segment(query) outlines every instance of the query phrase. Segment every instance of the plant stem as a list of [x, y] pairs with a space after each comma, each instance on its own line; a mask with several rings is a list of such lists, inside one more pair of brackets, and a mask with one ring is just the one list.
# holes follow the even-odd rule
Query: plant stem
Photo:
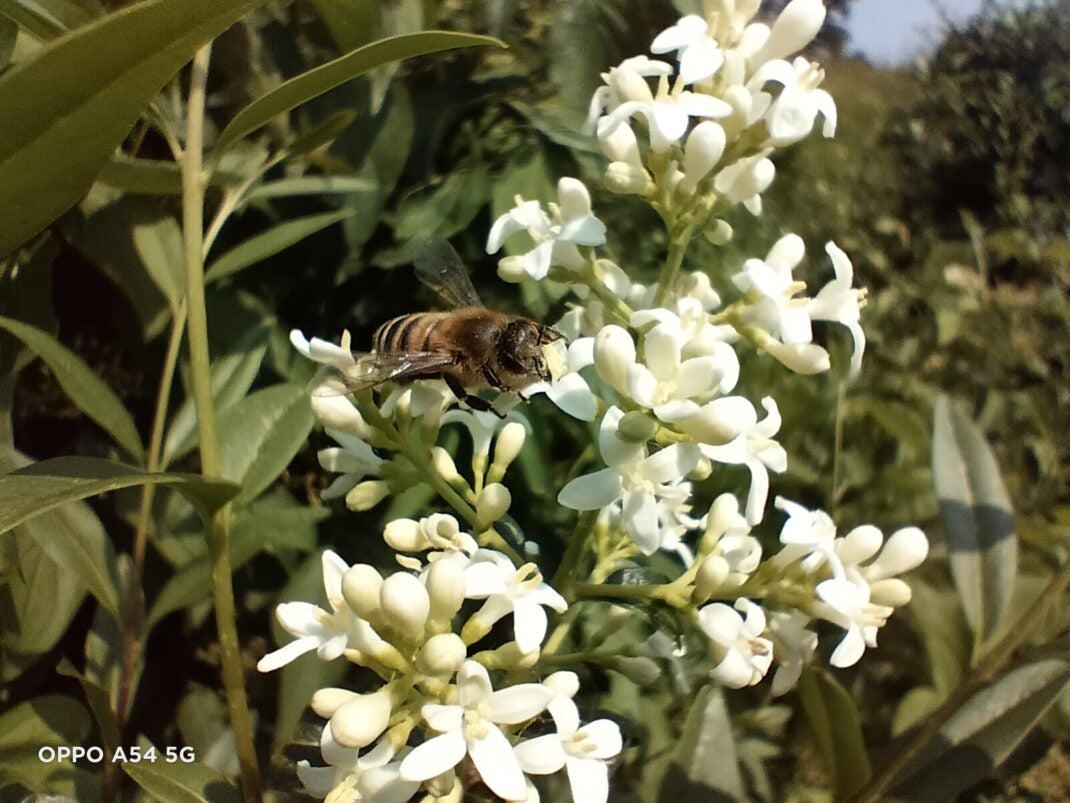
[[[190, 366], [194, 400], [198, 421], [202, 475], [219, 478], [222, 474], [219, 446], [216, 432], [211, 380], [204, 284], [204, 205], [203, 132], [207, 76], [211, 50], [211, 43], [198, 50], [193, 61], [187, 110], [187, 129], [186, 146], [182, 162], [183, 204], [183, 226], [187, 280]], [[261, 800], [259, 770], [256, 757], [251, 718], [247, 703], [236, 621], [229, 552], [229, 507], [223, 507], [206, 522], [211, 565], [215, 614], [222, 659], [223, 680], [240, 764], [244, 800], [253, 803]]]
[[687, 224], [677, 230], [670, 230], [670, 244], [668, 256], [660, 274], [655, 299], [655, 306], [663, 306], [677, 279], [689, 243], [693, 233], [693, 228], [691, 224]]
[[846, 413], [846, 380], [841, 379], [838, 384], [835, 417], [833, 468], [832, 477], [832, 485], [829, 498], [829, 514], [835, 517], [842, 494], [841, 486], [842, 482], [842, 463], [844, 428]]
[[886, 793], [909, 763], [928, 745], [952, 716], [976, 694], [995, 679], [1021, 646], [1027, 641], [1038, 626], [1045, 621], [1049, 610], [1062, 596], [1070, 580], [1070, 559], [1060, 569], [1041, 593], [1015, 623], [1008, 628], [1004, 636], [986, 652], [976, 666], [968, 673], [963, 681], [938, 707], [928, 714], [906, 744], [897, 749], [893, 758], [858, 792], [850, 799], [851, 803], [874, 803], [886, 797]]

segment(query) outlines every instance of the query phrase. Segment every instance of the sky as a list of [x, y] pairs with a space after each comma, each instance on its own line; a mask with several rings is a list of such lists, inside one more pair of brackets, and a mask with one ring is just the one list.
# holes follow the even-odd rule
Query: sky
[[856, 0], [850, 7], [847, 28], [851, 38], [849, 50], [861, 50], [872, 62], [884, 65], [893, 65], [906, 63], [928, 50], [939, 38], [942, 16], [941, 11], [954, 21], [963, 21], [974, 15], [981, 8], [982, 0]]

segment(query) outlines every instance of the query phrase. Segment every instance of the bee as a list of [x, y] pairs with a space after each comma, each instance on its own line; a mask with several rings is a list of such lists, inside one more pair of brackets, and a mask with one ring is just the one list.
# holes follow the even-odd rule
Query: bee
[[373, 352], [355, 355], [355, 365], [343, 370], [347, 392], [354, 392], [389, 382], [404, 384], [421, 379], [443, 379], [456, 397], [475, 410], [496, 412], [490, 403], [467, 391], [488, 388], [515, 393], [525, 400], [522, 390], [536, 381], [552, 379], [542, 351], [545, 346], [562, 339], [562, 335], [548, 326], [522, 316], [513, 316], [489, 309], [483, 305], [462, 261], [453, 248], [443, 240], [432, 240], [422, 246], [414, 261], [415, 272], [418, 279], [441, 296], [454, 309], [444, 312], [415, 312], [390, 319], [375, 329], [372, 340]]

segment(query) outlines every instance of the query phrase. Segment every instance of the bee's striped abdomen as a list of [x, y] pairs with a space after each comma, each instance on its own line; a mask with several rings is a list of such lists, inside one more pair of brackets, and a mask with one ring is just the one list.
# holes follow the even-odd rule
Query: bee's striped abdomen
[[375, 350], [383, 353], [410, 351], [417, 352], [430, 351], [432, 334], [441, 322], [445, 314], [433, 313], [412, 313], [394, 318], [379, 326], [373, 336], [373, 346]]

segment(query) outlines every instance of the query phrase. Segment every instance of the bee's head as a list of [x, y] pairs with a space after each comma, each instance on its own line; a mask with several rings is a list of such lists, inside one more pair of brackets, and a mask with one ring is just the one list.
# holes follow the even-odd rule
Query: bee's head
[[552, 329], [536, 322], [525, 318], [514, 318], [506, 326], [499, 340], [497, 354], [497, 360], [503, 373], [510, 376], [502, 378], [512, 387], [520, 389], [536, 380], [550, 381], [551, 377], [543, 356], [543, 348], [546, 344], [560, 339], [561, 335]]

